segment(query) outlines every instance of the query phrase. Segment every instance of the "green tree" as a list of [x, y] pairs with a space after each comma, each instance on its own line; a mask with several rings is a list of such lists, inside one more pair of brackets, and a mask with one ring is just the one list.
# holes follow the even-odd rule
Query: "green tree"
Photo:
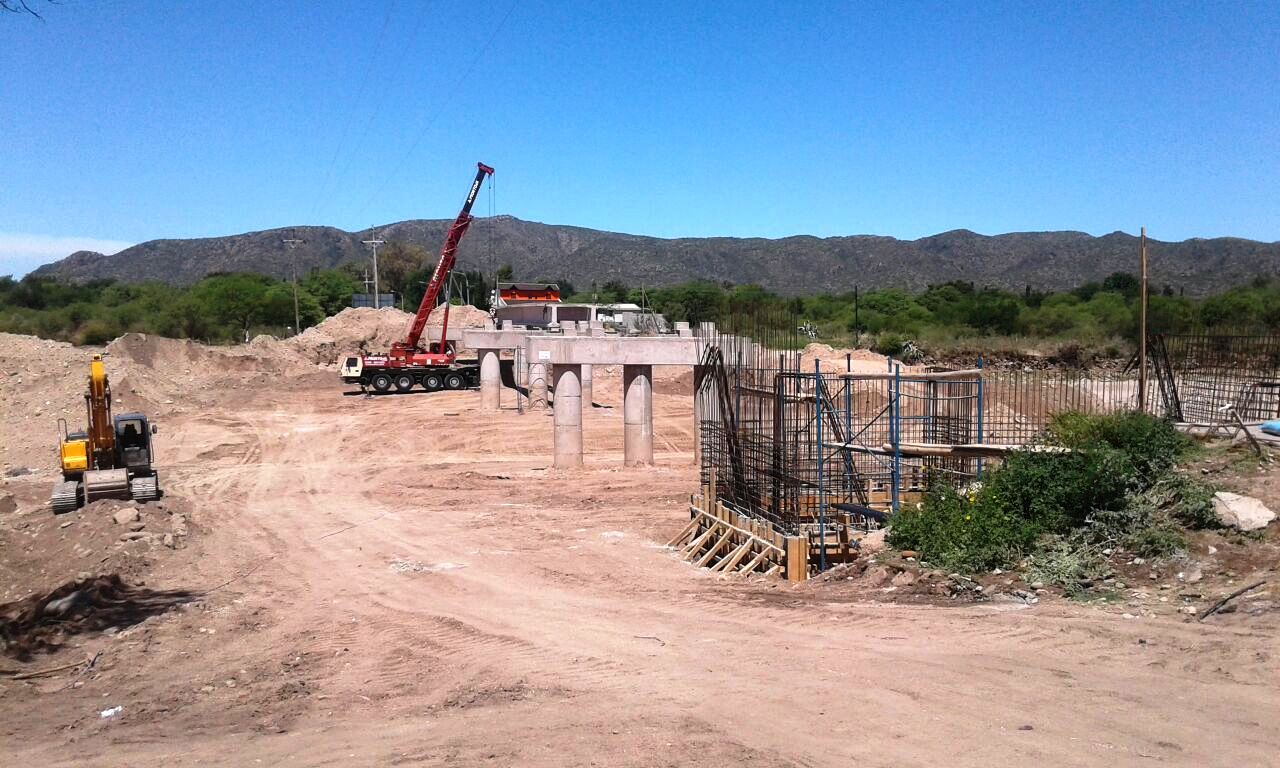
[[430, 271], [434, 269], [434, 264], [428, 265], [427, 251], [422, 245], [393, 241], [379, 250], [378, 257], [380, 288], [384, 291], [389, 290], [402, 295], [409, 294], [409, 277], [424, 269]]
[[352, 295], [361, 291], [361, 284], [346, 271], [341, 269], [326, 269], [312, 272], [301, 282], [301, 286], [316, 299], [325, 315], [332, 315], [350, 306]]
[[251, 325], [262, 317], [265, 306], [264, 300], [273, 280], [261, 275], [242, 273], [225, 273], [208, 276], [192, 287], [192, 295], [218, 323], [232, 326], [237, 331], [236, 338], [247, 337]]
[[599, 290], [599, 300], [603, 303], [619, 303], [626, 302], [630, 291], [624, 283], [618, 280], [610, 280], [602, 285]]

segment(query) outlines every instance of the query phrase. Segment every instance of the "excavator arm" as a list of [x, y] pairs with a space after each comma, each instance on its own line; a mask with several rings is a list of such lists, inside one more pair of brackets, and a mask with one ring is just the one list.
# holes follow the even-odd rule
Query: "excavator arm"
[[85, 395], [87, 411], [89, 445], [94, 457], [94, 468], [114, 467], [115, 435], [111, 412], [111, 391], [104, 364], [100, 355], [94, 355], [90, 365], [89, 387]]
[[[405, 340], [399, 346], [406, 350], [419, 350], [419, 342], [429, 317], [436, 304], [456, 261], [456, 252], [461, 239], [468, 229], [473, 218], [470, 211], [486, 176], [493, 175], [494, 169], [482, 163], [477, 163], [477, 172], [460, 212], [448, 231], [435, 269], [419, 307], [412, 321]], [[442, 333], [441, 350], [445, 349], [446, 343]]]

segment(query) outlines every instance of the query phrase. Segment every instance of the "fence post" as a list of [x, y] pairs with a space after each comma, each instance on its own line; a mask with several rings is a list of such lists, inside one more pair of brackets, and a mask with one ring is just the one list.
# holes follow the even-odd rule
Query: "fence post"
[[893, 447], [891, 507], [894, 514], [899, 512], [900, 497], [901, 469], [900, 436], [901, 430], [901, 376], [900, 365], [896, 365], [893, 370], [890, 417], [890, 434]]
[[[983, 430], [984, 405], [983, 390], [983, 359], [980, 355], [977, 360], [977, 368], [979, 372], [977, 379], [977, 443], [981, 445], [984, 441]], [[977, 467], [976, 476], [980, 479], [982, 475], [983, 465], [983, 460], [980, 456], [977, 460]]]
[[825, 391], [821, 377], [820, 360], [815, 359], [815, 404], [817, 451], [817, 472], [819, 527], [819, 571], [825, 571], [826, 567], [825, 553], [826, 515], [826, 504], [824, 478], [823, 428], [823, 403]]
[[[843, 379], [844, 391], [844, 412], [845, 420], [844, 439], [847, 445], [852, 443], [852, 395], [853, 379]], [[855, 480], [853, 472], [845, 471], [846, 478], [845, 501], [851, 501], [856, 498], [853, 486]], [[846, 469], [855, 462], [850, 449], [845, 449], [844, 457], [848, 457]], [[851, 353], [846, 353], [846, 372], [851, 374]]]

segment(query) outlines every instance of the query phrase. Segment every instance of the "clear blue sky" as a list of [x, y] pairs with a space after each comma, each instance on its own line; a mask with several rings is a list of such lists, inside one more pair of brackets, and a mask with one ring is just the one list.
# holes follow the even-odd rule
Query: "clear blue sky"
[[487, 0], [472, 3], [247, 1], [129, 2], [122, 0], [32, 0], [46, 20], [0, 14], [0, 272], [21, 272], [88, 242], [107, 250], [151, 238], [209, 236], [298, 224], [327, 224], [352, 230], [408, 218], [453, 217], [478, 159], [497, 167], [496, 211], [527, 219], [662, 236], [880, 233], [909, 239], [960, 227], [984, 233], [1050, 229], [1135, 232], [1144, 223], [1159, 240], [1232, 235], [1280, 240], [1280, 3], [771, 3], [717, 2], [565, 3]]

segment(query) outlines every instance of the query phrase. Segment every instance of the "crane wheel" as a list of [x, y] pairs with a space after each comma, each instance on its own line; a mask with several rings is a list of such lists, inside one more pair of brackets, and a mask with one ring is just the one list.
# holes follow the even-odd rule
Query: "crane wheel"
[[392, 378], [388, 375], [384, 373], [374, 375], [371, 380], [371, 385], [374, 390], [379, 393], [386, 393], [391, 389], [392, 383]]
[[460, 373], [450, 373], [445, 378], [445, 386], [451, 390], [463, 389], [465, 385], [465, 379]]
[[395, 387], [398, 392], [407, 392], [411, 390], [415, 383], [414, 377], [408, 374], [401, 374], [395, 377], [394, 383]]
[[433, 373], [429, 373], [422, 377], [423, 387], [429, 391], [435, 391], [443, 388], [443, 383], [442, 378], [439, 374]]

